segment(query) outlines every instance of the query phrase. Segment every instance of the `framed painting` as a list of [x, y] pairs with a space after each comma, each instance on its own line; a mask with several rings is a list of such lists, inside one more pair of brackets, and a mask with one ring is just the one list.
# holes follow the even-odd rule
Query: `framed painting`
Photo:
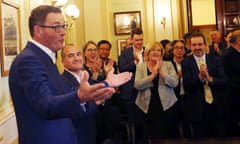
[[9, 3], [3, 2], [1, 4], [1, 25], [0, 30], [1, 30], [0, 34], [1, 42], [0, 40], [1, 50], [1, 70], [2, 76], [6, 76], [9, 74], [9, 70], [12, 63], [17, 54], [19, 54], [21, 47], [20, 26], [20, 17], [19, 8], [17, 5], [13, 5]]
[[121, 39], [117, 40], [118, 53], [119, 57], [121, 53], [126, 47], [126, 40], [124, 39]]
[[142, 27], [141, 24], [141, 12], [139, 11], [130, 11], [126, 12], [115, 12], [114, 15], [114, 27], [115, 35], [126, 35], [130, 34], [131, 30], [136, 28], [140, 28]]
[[20, 0], [2, 0], [2, 2], [3, 2], [10, 5], [17, 7], [19, 7]]

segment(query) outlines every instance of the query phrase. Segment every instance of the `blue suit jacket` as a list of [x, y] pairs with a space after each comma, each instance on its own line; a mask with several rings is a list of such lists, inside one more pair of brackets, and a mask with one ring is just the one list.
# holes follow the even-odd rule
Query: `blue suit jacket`
[[127, 100], [132, 99], [134, 102], [137, 94], [137, 90], [134, 87], [134, 82], [136, 70], [136, 66], [134, 62], [133, 49], [133, 47], [129, 47], [131, 48], [128, 48], [123, 51], [122, 52], [119, 58], [118, 64], [120, 73], [121, 72], [125, 72], [128, 71], [128, 72], [132, 72], [132, 76], [131, 80], [130, 80], [126, 83], [120, 86], [120, 98]]
[[[184, 107], [185, 117], [189, 120], [194, 121], [198, 121], [202, 119], [204, 114], [205, 101], [204, 94], [204, 82], [203, 82], [198, 78], [199, 70], [198, 66], [193, 56], [194, 55], [192, 55], [185, 58], [182, 63], [183, 81], [184, 88], [185, 92]], [[213, 97], [214, 97], [214, 101], [212, 105], [215, 105], [218, 110], [218, 114], [216, 112], [216, 115], [222, 115], [226, 107], [225, 94], [226, 94], [225, 87], [226, 81], [226, 77], [224, 72], [222, 63], [219, 57], [210, 55], [206, 55], [206, 62], [208, 69], [209, 74], [213, 77], [213, 82], [208, 84], [211, 89]]]
[[29, 41], [24, 49], [16, 58], [12, 64], [9, 76], [9, 82], [10, 90], [16, 114], [19, 138], [19, 144], [77, 144], [76, 132], [72, 122], [71, 118], [78, 118], [83, 117], [86, 115], [80, 105], [80, 102], [76, 91], [71, 91], [64, 83], [55, 65], [47, 54], [38, 47]]
[[[96, 102], [87, 102], [85, 106], [86, 106], [87, 110], [87, 113], [89, 113], [89, 115], [83, 118], [73, 118], [72, 120], [77, 132], [78, 144], [96, 144], [96, 123], [95, 112], [97, 112], [97, 105], [94, 103]], [[76, 79], [72, 74], [65, 70], [64, 71], [62, 74], [63, 80], [70, 86], [72, 90], [77, 90], [79, 86], [79, 82]]]

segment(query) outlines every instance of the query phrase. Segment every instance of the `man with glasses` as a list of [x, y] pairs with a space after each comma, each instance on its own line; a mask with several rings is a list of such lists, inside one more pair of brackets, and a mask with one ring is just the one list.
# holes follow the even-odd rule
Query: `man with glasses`
[[[119, 112], [117, 106], [118, 99], [118, 95], [117, 93], [113, 95], [112, 98], [105, 102], [104, 106], [99, 106], [98, 121], [98, 142], [101, 142], [111, 139], [113, 140], [116, 132], [117, 126], [120, 125], [119, 116]], [[111, 58], [109, 58], [112, 45], [111, 44], [108, 40], [100, 40], [97, 44], [99, 58], [102, 60], [102, 68], [100, 69], [104, 70], [104, 67], [107, 65], [114, 68], [114, 72], [116, 75], [118, 70], [117, 63]]]
[[109, 99], [115, 91], [112, 87], [127, 82], [131, 74], [123, 75], [124, 79], [120, 79], [121, 83], [116, 83], [112, 80], [97, 84], [90, 86], [88, 82], [88, 73], [83, 71], [82, 75], [81, 84], [77, 90], [72, 91], [63, 81], [59, 73], [55, 64], [55, 55], [57, 51], [63, 48], [64, 37], [66, 33], [66, 27], [62, 13], [60, 8], [47, 5], [42, 5], [33, 9], [29, 18], [29, 28], [32, 39], [26, 45], [23, 51], [15, 59], [11, 66], [9, 76], [9, 85], [17, 120], [19, 144], [77, 144], [76, 132], [71, 119], [74, 118], [83, 118], [89, 114], [88, 109], [86, 111], [80, 104], [90, 101], [100, 101], [104, 102], [105, 99]]
[[[118, 69], [117, 64], [113, 59], [109, 58], [112, 45], [111, 44], [108, 40], [100, 40], [97, 44], [98, 51], [100, 59], [101, 58], [104, 64], [105, 63], [109, 63], [113, 66], [114, 70], [114, 73], [117, 73]], [[104, 66], [104, 65], [105, 64], [101, 65]]]

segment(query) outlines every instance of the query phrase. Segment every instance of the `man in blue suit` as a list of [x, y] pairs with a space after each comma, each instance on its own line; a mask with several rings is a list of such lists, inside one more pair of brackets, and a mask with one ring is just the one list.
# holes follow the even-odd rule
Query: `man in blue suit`
[[[29, 28], [32, 39], [27, 44], [23, 51], [15, 59], [10, 69], [9, 82], [10, 90], [16, 114], [19, 138], [19, 144], [77, 144], [76, 132], [71, 119], [74, 118], [83, 118], [89, 115], [92, 111], [96, 110], [89, 107], [85, 110], [82, 104], [88, 101], [103, 101], [110, 98], [115, 91], [111, 86], [119, 85], [113, 82], [115, 81], [108, 81], [90, 86], [88, 82], [88, 72], [83, 72], [82, 78], [80, 87], [77, 90], [73, 91], [64, 83], [59, 73], [55, 64], [55, 53], [63, 47], [64, 37], [66, 33], [67, 24], [65, 26], [64, 18], [61, 12], [61, 9], [47, 5], [42, 5], [33, 9], [29, 18]], [[122, 83], [126, 82], [130, 78], [125, 78]]]

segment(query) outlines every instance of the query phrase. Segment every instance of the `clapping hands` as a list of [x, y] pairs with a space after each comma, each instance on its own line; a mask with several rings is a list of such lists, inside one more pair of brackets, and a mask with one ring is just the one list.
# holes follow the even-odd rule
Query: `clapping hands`
[[83, 102], [90, 101], [94, 101], [98, 104], [100, 104], [111, 98], [111, 96], [115, 93], [115, 89], [110, 87], [104, 87], [106, 86], [102, 83], [94, 84], [95, 85], [90, 85], [88, 81], [89, 77], [89, 76], [88, 72], [84, 71], [82, 73], [82, 77], [81, 79], [79, 88], [77, 92], [79, 98], [81, 103]]
[[212, 80], [212, 78], [209, 74], [208, 71], [207, 64], [201, 64], [199, 70], [199, 77], [200, 79], [204, 79], [208, 81], [209, 82], [213, 81]]
[[109, 58], [107, 62], [105, 60], [104, 65], [104, 69], [105, 73], [106, 73], [110, 72], [113, 67], [114, 63], [114, 60]]

